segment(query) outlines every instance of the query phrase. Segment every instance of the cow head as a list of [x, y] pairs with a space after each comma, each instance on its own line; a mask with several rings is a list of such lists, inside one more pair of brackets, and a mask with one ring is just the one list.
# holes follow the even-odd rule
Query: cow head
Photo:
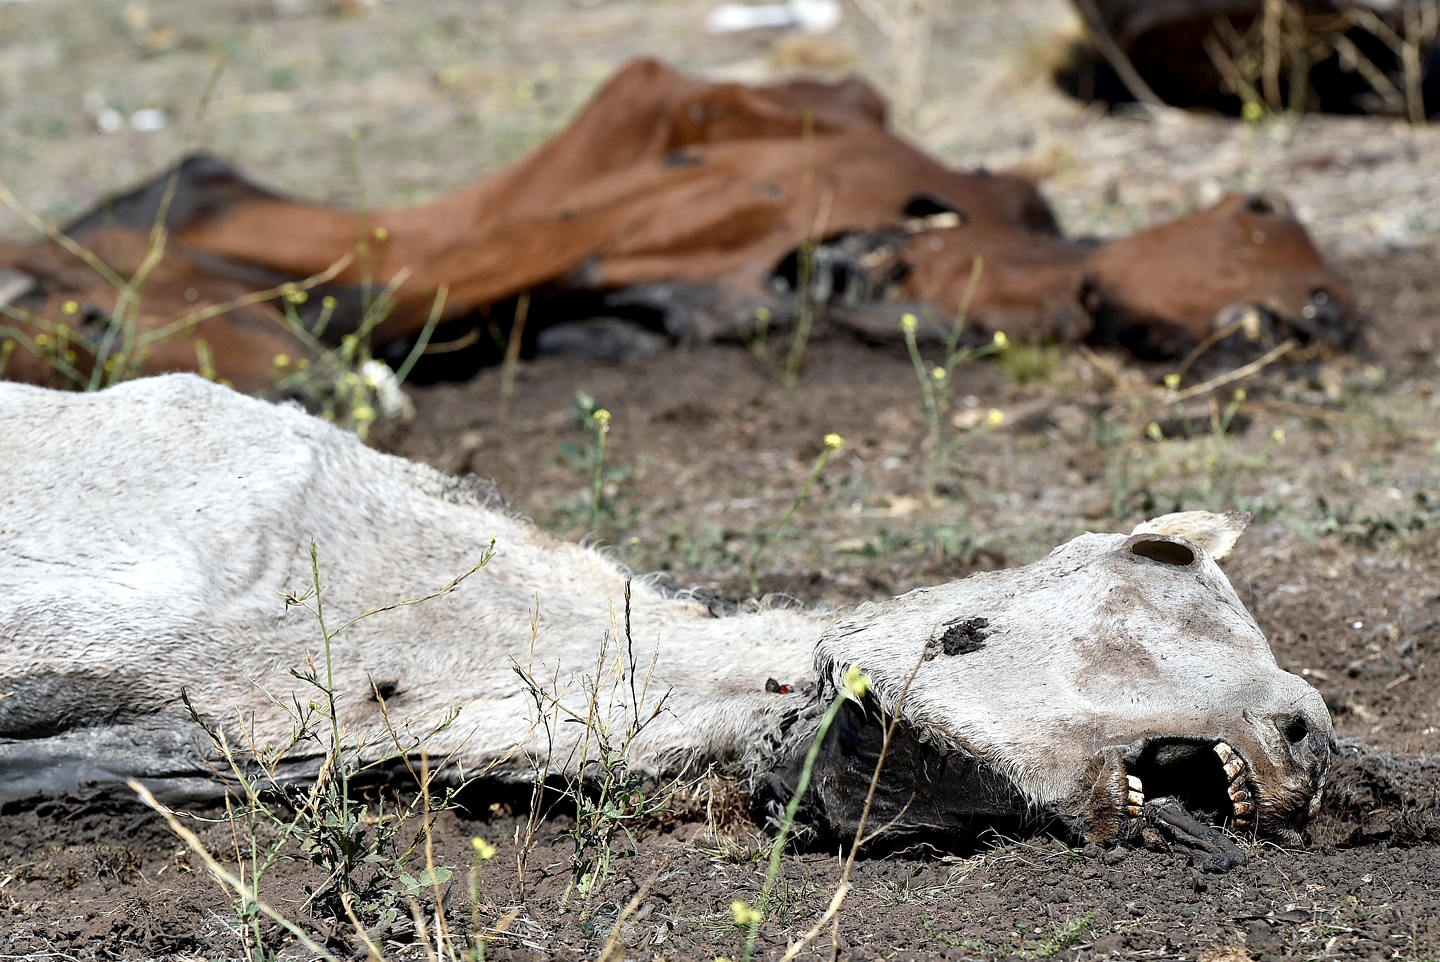
[[958, 829], [1005, 812], [1057, 814], [1087, 838], [1113, 837], [1149, 798], [1171, 797], [1208, 822], [1284, 837], [1316, 809], [1334, 736], [1324, 700], [1305, 680], [1278, 668], [1266, 640], [1214, 560], [1227, 552], [1246, 522], [1242, 516], [1192, 512], [1155, 519], [1129, 534], [1083, 534], [1028, 567], [983, 574], [862, 608], [824, 634], [816, 654], [822, 678], [837, 679], [847, 665], [859, 665], [873, 679], [873, 690], [833, 731], [817, 783], [820, 806], [832, 823], [852, 820], [878, 750], [877, 722], [897, 715], [905, 737], [893, 745], [878, 810], [908, 829]]
[[1237, 341], [1258, 342], [1293, 336], [1301, 340], [1348, 346], [1357, 332], [1358, 320], [1348, 288], [1325, 264], [1302, 225], [1279, 198], [1262, 194], [1229, 195], [1208, 208], [1099, 246], [1087, 260], [1084, 304], [1096, 321], [1097, 336], [1118, 340], [1144, 353], [1170, 354], [1213, 337], [1234, 337]]

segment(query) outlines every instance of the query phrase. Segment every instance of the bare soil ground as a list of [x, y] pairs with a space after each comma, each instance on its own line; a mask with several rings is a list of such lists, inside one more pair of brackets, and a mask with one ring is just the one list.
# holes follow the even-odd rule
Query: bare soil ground
[[[1304, 673], [1324, 694], [1346, 745], [1308, 847], [1292, 851], [1242, 840], [1249, 862], [1225, 874], [1205, 873], [1180, 852], [1076, 849], [1049, 837], [987, 839], [978, 850], [913, 850], [860, 861], [835, 940], [842, 958], [1440, 959], [1440, 297], [1440, 207], [1434, 184], [1436, 133], [1357, 119], [1255, 128], [1209, 117], [1097, 118], [1024, 80], [1065, 12], [1057, 3], [975, 3], [944, 8], [916, 135], [957, 162], [1022, 163], [1037, 171], [1071, 229], [1106, 232], [1189, 206], [1217, 185], [1288, 189], [1364, 300], [1372, 322], [1360, 352], [1277, 364], [1211, 395], [1235, 417], [1217, 432], [1207, 397], [1174, 404], [1158, 385], [1170, 369], [1120, 357], [1030, 347], [953, 372], [952, 437], [998, 408], [1005, 418], [942, 458], [932, 448], [913, 367], [901, 349], [875, 349], [821, 329], [790, 392], [744, 345], [670, 351], [626, 366], [551, 357], [522, 364], [503, 418], [501, 373], [488, 370], [467, 383], [411, 388], [416, 418], [378, 430], [375, 444], [451, 471], [487, 474], [538, 525], [607, 544], [625, 564], [736, 598], [748, 593], [746, 561], [757, 538], [772, 537], [759, 566], [761, 589], [840, 606], [1001, 565], [1025, 563], [1082, 530], [1122, 530], [1148, 515], [1184, 508], [1246, 508], [1256, 520], [1225, 567], [1287, 669]], [[57, 218], [173, 159], [217, 53], [230, 57], [194, 139], [234, 158], [265, 181], [333, 201], [408, 202], [464, 182], [548, 133], [624, 56], [651, 51], [686, 65], [749, 74], [804, 58], [769, 35], [708, 40], [697, 29], [707, 3], [619, 1], [355, 6], [351, 12], [275, 3], [101, 5], [42, 0], [4, 8], [0, 27], [0, 119], [7, 132], [0, 177], [27, 204]], [[500, 851], [482, 865], [478, 907], [492, 958], [598, 958], [613, 930], [626, 957], [686, 959], [738, 955], [742, 939], [729, 905], [759, 892], [766, 836], [724, 792], [646, 828], [603, 891], [563, 904], [570, 877], [570, 815], [551, 804], [522, 878], [513, 841], [528, 800], [482, 785], [436, 822], [434, 862], [459, 869], [440, 893], [452, 918], [468, 919], [472, 835], [492, 840]], [[167, 827], [130, 798], [111, 794], [19, 808], [0, 815], [0, 958], [228, 958], [244, 954], [230, 900]], [[761, 927], [760, 958], [776, 958], [825, 911], [841, 871], [836, 852], [802, 848], [786, 857], [778, 913]], [[585, 436], [569, 410], [581, 390], [614, 413], [606, 454], [605, 510], [591, 518]], [[845, 26], [822, 52], [886, 79], [885, 41], [849, 6]], [[173, 119], [166, 131], [97, 134], [83, 94], [122, 112], [158, 105]], [[265, 898], [303, 923], [311, 867], [287, 861], [266, 878]], [[846, 444], [789, 524], [775, 528], [833, 430]], [[411, 922], [396, 923], [381, 946], [394, 958], [425, 958]], [[209, 850], [233, 864], [238, 843], [224, 824], [195, 823]], [[800, 957], [830, 957], [829, 926]], [[1188, 371], [1186, 387], [1221, 371]]]

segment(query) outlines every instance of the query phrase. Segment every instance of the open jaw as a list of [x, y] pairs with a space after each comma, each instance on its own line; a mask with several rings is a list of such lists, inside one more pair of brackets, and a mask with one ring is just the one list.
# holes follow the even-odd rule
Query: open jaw
[[[824, 740], [807, 800], [807, 812], [837, 838], [853, 837], [857, 820], [865, 814], [870, 830], [881, 825], [889, 846], [922, 842], [945, 848], [968, 846], [987, 830], [1025, 834], [1058, 830], [1077, 840], [1103, 841], [1136, 838], [1128, 827], [1163, 823], [1165, 836], [1183, 845], [1212, 846], [1224, 833], [1256, 834], [1289, 844], [1301, 844], [1298, 828], [1314, 810], [1323, 782], [1323, 767], [1293, 788], [1269, 785], [1231, 741], [1219, 736], [1175, 733], [1146, 736], [1102, 751], [1091, 770], [1094, 788], [1045, 803], [1023, 790], [1001, 768], [906, 720], [896, 725], [887, 749], [884, 736], [888, 720], [871, 694], [861, 702], [845, 704]], [[782, 804], [794, 788], [795, 772], [777, 772], [771, 787]], [[883, 768], [866, 813], [872, 774], [883, 750]]]
[[1223, 739], [1173, 735], [1142, 739], [1128, 747], [1123, 757], [1126, 780], [1124, 800], [1121, 806], [1124, 815], [1141, 817], [1146, 802], [1166, 798], [1173, 799], [1195, 817], [1216, 826], [1227, 826], [1238, 832], [1253, 830], [1257, 823], [1257, 793], [1251, 768], [1243, 756]]

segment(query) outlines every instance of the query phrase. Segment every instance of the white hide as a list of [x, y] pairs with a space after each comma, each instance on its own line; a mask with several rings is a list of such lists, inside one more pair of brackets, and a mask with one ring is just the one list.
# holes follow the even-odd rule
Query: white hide
[[[370, 607], [427, 594], [474, 565], [494, 539], [494, 560], [447, 595], [361, 621], [338, 636], [332, 651], [341, 720], [383, 744], [383, 725], [370, 683], [385, 686], [390, 722], [416, 739], [458, 707], [459, 718], [427, 744], [432, 758], [451, 754], [466, 769], [525, 779], [547, 758], [553, 772], [577, 771], [585, 725], [561, 722], [537, 727], [536, 699], [514, 669], [520, 666], [582, 718], [598, 678], [601, 711], [616, 721], [632, 713], [629, 681], [617, 670], [625, 570], [598, 552], [552, 539], [501, 506], [486, 488], [374, 450], [301, 410], [253, 400], [190, 375], [171, 375], [82, 395], [0, 383], [0, 695], [0, 797], [50, 792], [136, 775], [198, 790], [199, 731], [179, 701], [182, 687], [197, 710], [235, 736], [243, 726], [261, 743], [281, 743], [294, 732], [294, 708], [320, 696], [291, 672], [320, 657], [321, 635], [313, 615], [283, 599], [310, 590], [310, 545], [316, 544], [330, 627]], [[979, 757], [1037, 805], [1071, 804], [1101, 753], [1147, 738], [1174, 735], [1226, 740], [1250, 762], [1261, 800], [1317, 791], [1331, 722], [1316, 691], [1276, 666], [1265, 639], [1202, 544], [1176, 535], [1218, 529], [1223, 552], [1239, 533], [1235, 523], [1193, 516], [1152, 521], [1140, 534], [1084, 534], [1027, 567], [981, 575], [859, 608], [843, 618], [781, 607], [715, 618], [703, 603], [635, 580], [631, 618], [639, 688], [654, 660], [640, 715], [669, 691], [666, 708], [632, 748], [632, 764], [658, 774], [709, 763], [753, 779], [786, 762], [813, 732], [814, 699], [798, 691], [816, 669], [829, 678], [853, 662], [872, 675], [882, 706], [891, 711], [919, 663], [901, 713], [922, 740]], [[936, 648], [951, 624], [976, 617], [987, 621], [978, 646], [949, 656]], [[1302, 716], [1314, 738], [1287, 748], [1274, 719]], [[765, 693], [767, 677], [795, 686], [793, 694]]]

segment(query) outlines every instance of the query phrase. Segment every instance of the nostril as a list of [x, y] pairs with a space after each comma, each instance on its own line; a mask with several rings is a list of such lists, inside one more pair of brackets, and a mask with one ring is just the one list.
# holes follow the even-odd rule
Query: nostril
[[1276, 718], [1276, 724], [1277, 728], [1286, 741], [1292, 745], [1301, 743], [1307, 738], [1310, 732], [1309, 724], [1303, 715], [1296, 714]]

